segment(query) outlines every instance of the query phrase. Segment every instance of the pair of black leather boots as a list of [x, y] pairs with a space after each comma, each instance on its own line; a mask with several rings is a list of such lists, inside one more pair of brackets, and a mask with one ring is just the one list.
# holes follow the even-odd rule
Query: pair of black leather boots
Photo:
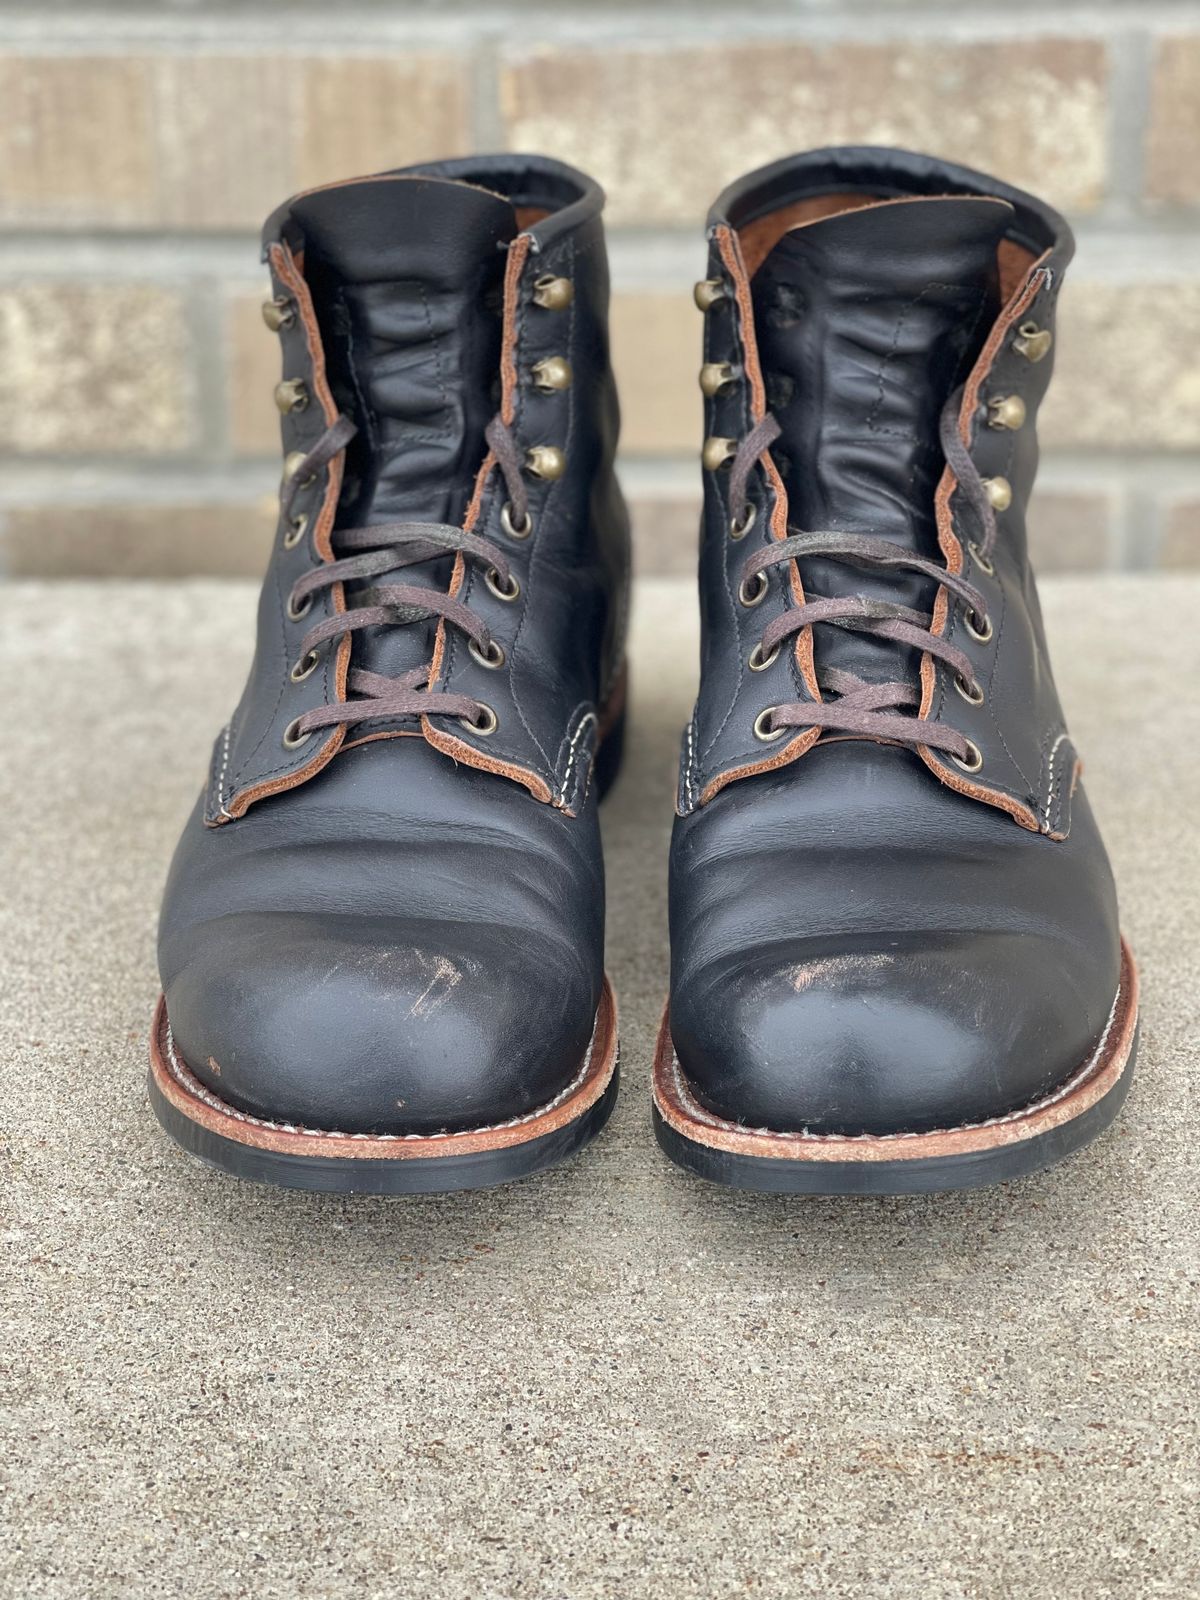
[[[1050, 673], [1023, 525], [1038, 456], [1033, 423], [1051, 371], [1055, 303], [1073, 244], [1064, 219], [1032, 197], [963, 168], [897, 150], [845, 147], [777, 162], [726, 189], [708, 218], [709, 274], [695, 289], [705, 322], [701, 690], [683, 742], [669, 888], [673, 978], [654, 1068], [654, 1126], [668, 1156], [705, 1177], [762, 1191], [899, 1192], [972, 1186], [1036, 1169], [1079, 1147], [1112, 1120], [1130, 1084], [1137, 1023], [1136, 971], [1119, 934], [1113, 884]], [[273, 291], [263, 313], [281, 341], [284, 466], [278, 534], [261, 599], [255, 663], [173, 862], [163, 910], [150, 1091], [160, 1120], [191, 1151], [237, 1174], [304, 1188], [393, 1193], [483, 1186], [536, 1171], [578, 1149], [602, 1128], [617, 1093], [617, 1015], [603, 967], [604, 886], [596, 805], [619, 765], [630, 537], [613, 466], [618, 414], [606, 334], [608, 282], [598, 185], [551, 159], [503, 155], [441, 162], [307, 192], [278, 210], [264, 230]]]

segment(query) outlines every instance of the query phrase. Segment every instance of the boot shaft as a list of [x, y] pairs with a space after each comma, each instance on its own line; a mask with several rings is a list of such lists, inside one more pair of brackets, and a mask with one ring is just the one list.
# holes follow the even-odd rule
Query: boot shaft
[[[768, 713], [779, 703], [829, 698], [819, 678], [919, 681], [922, 719], [961, 719], [963, 700], [948, 691], [953, 678], [898, 629], [808, 626], [764, 671], [754, 646], [773, 616], [809, 601], [848, 594], [932, 617], [933, 629], [971, 652], [970, 687], [987, 678], [988, 706], [966, 734], [983, 761], [977, 772], [926, 748], [922, 757], [942, 781], [1040, 831], [1060, 830], [1068, 809], [1058, 760], [1075, 761], [1064, 735], [1051, 771], [1046, 751], [1064, 732], [1028, 578], [1024, 516], [1037, 467], [1036, 415], [1052, 371], [1054, 305], [1074, 244], [1064, 219], [1032, 197], [966, 169], [888, 148], [819, 151], [773, 165], [730, 186], [709, 213], [710, 275], [696, 290], [705, 318], [706, 427], [701, 588], [705, 682], [685, 750], [679, 805], [687, 812], [735, 780], [797, 761], [818, 740], [819, 728], [772, 730]], [[949, 607], [936, 573], [852, 568], [829, 559], [793, 560], [746, 585], [741, 577], [748, 552], [809, 529], [882, 539], [991, 594], [989, 623], [1002, 618], [1004, 639], [973, 637], [969, 607]], [[740, 443], [756, 428], [779, 428], [748, 473], [731, 471]], [[968, 458], [958, 475], [947, 462], [948, 425]], [[972, 480], [988, 505], [975, 507], [960, 476]]]
[[[567, 166], [535, 157], [500, 155], [438, 163], [315, 190], [284, 204], [266, 223], [263, 248], [273, 284], [263, 317], [280, 338], [284, 477], [281, 522], [259, 609], [259, 645], [246, 694], [216, 748], [204, 814], [211, 825], [234, 820], [256, 801], [308, 781], [343, 747], [358, 740], [418, 734], [452, 757], [523, 785], [536, 799], [570, 809], [594, 748], [601, 706], [613, 702], [620, 681], [628, 574], [628, 524], [613, 472], [618, 416], [607, 343], [608, 282], [598, 185]], [[500, 586], [452, 555], [403, 568], [404, 583], [450, 596], [484, 615], [504, 665], [495, 671], [450, 636], [441, 610], [394, 627], [365, 627], [332, 643], [306, 671], [287, 673], [309, 631], [370, 600], [370, 583], [337, 583], [308, 593], [297, 616], [295, 584], [354, 547], [354, 531], [390, 523], [449, 525], [501, 544], [512, 575]], [[300, 718], [354, 697], [353, 673], [414, 679], [429, 665], [428, 687], [486, 704], [490, 717], [478, 727], [423, 715], [289, 739]], [[507, 469], [484, 435], [496, 416], [509, 443]], [[529, 517], [514, 518], [505, 486], [516, 473]], [[354, 433], [330, 445], [330, 428]]]

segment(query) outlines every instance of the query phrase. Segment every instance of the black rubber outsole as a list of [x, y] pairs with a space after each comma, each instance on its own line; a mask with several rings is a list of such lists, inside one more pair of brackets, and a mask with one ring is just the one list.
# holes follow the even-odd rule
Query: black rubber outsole
[[619, 1064], [600, 1098], [576, 1120], [532, 1140], [478, 1153], [447, 1156], [412, 1156], [403, 1158], [313, 1157], [272, 1151], [229, 1139], [189, 1118], [168, 1101], [150, 1076], [149, 1085], [150, 1103], [161, 1126], [182, 1149], [206, 1164], [238, 1178], [297, 1190], [378, 1196], [445, 1193], [493, 1187], [541, 1172], [574, 1156], [601, 1132], [611, 1113], [618, 1093]]
[[1139, 1038], [1135, 1032], [1126, 1067], [1108, 1093], [1080, 1116], [1033, 1137], [955, 1155], [887, 1161], [836, 1162], [757, 1156], [730, 1152], [687, 1138], [667, 1123], [655, 1105], [653, 1109], [654, 1132], [659, 1146], [673, 1162], [707, 1181], [741, 1190], [762, 1193], [822, 1195], [900, 1195], [968, 1190], [1010, 1181], [1051, 1167], [1093, 1141], [1112, 1123], [1130, 1091]]

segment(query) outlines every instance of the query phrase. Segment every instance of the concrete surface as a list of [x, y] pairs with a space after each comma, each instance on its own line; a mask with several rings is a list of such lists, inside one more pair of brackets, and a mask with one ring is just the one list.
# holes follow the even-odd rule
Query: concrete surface
[[387, 1202], [308, 1197], [245, 1186], [193, 1164], [159, 1134], [144, 1097], [145, 1036], [156, 991], [153, 930], [164, 867], [250, 648], [249, 586], [8, 587], [2, 597], [4, 884], [0, 998], [4, 1202], [0, 1590], [5, 1597], [502, 1597], [507, 1600], [730, 1596], [1131, 1597], [1199, 1595], [1197, 1106], [1200, 582], [1113, 578], [1044, 586], [1060, 681], [1122, 884], [1125, 923], [1143, 967], [1145, 1017], [1139, 1079], [1121, 1124], [1089, 1152], [1042, 1178], [961, 1198], [820, 1202], [738, 1196], [701, 1185], [658, 1157], [648, 1125], [647, 1065], [666, 974], [664, 880], [677, 740], [692, 694], [695, 607], [688, 583], [644, 586], [637, 609], [631, 761], [607, 808], [613, 972], [622, 1002], [625, 1089], [610, 1132], [576, 1165], [494, 1194]]

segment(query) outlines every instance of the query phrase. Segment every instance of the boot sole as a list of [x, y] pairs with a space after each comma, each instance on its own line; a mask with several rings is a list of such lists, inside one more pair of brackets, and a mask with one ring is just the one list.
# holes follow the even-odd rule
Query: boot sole
[[500, 1125], [428, 1135], [376, 1135], [317, 1130], [251, 1116], [227, 1104], [197, 1079], [180, 1058], [171, 1035], [164, 999], [160, 997], [151, 1036], [149, 1094], [154, 1113], [167, 1133], [191, 1155], [236, 1177], [303, 1190], [374, 1195], [437, 1193], [490, 1187], [536, 1173], [572, 1156], [601, 1131], [615, 1104], [619, 1077], [616, 1002], [610, 983], [605, 979], [591, 1043], [577, 1077], [545, 1106]]
[[854, 1136], [754, 1129], [716, 1116], [700, 1104], [680, 1068], [670, 1036], [668, 1014], [663, 1014], [654, 1069], [654, 1128], [659, 1145], [671, 1160], [705, 1179], [734, 1188], [767, 1193], [848, 1194], [911, 1194], [969, 1189], [997, 1183], [1046, 1168], [1089, 1143], [1112, 1122], [1127, 1095], [1133, 1075], [1138, 1040], [1138, 976], [1129, 946], [1122, 940], [1122, 968], [1117, 996], [1100, 1044], [1086, 1062], [1056, 1091], [1019, 1111], [983, 1122], [921, 1133]]

